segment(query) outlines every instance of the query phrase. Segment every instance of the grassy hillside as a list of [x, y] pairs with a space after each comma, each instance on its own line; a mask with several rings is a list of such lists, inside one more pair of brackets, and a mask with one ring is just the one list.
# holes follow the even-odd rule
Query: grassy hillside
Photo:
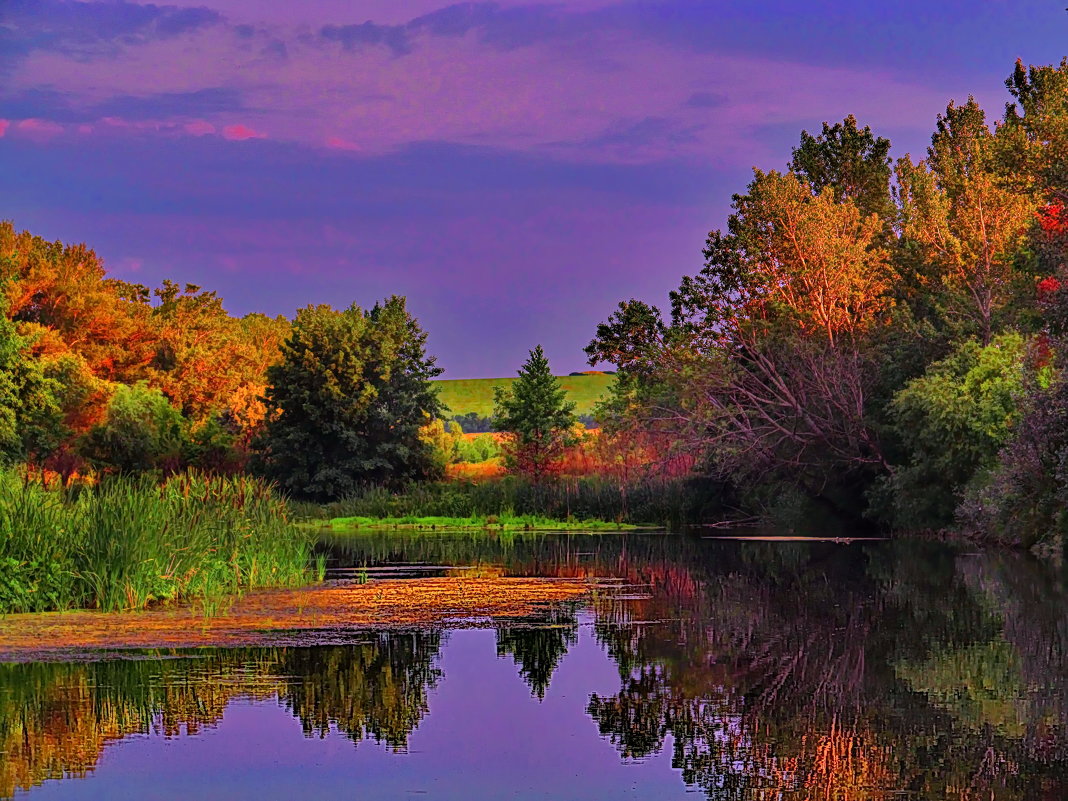
[[[485, 417], [492, 415], [494, 387], [504, 387], [509, 385], [516, 379], [512, 378], [441, 380], [434, 382], [438, 389], [440, 398], [449, 408], [448, 416], [466, 414], [472, 412]], [[576, 403], [576, 414], [591, 414], [595, 404], [601, 397], [615, 378], [611, 375], [584, 375], [580, 376], [559, 376], [560, 385], [567, 391], [569, 400]]]

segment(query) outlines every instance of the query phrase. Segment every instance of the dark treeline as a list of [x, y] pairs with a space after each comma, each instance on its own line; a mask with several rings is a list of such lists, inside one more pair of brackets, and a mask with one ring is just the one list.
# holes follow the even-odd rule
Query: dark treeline
[[1016, 545], [1060, 547], [1068, 520], [1068, 387], [1063, 377], [1068, 316], [1068, 210], [1068, 60], [1057, 67], [1016, 67], [1006, 83], [1013, 100], [996, 122], [971, 98], [939, 115], [925, 158], [890, 159], [890, 143], [850, 117], [815, 134], [803, 133], [785, 171], [757, 171], [745, 191], [735, 195], [727, 227], [708, 235], [704, 267], [671, 292], [669, 313], [636, 300], [621, 303], [587, 348], [591, 364], [612, 363], [620, 370], [614, 398], [601, 410], [611, 431], [661, 431], [739, 491], [752, 511], [813, 504], [903, 531], [953, 527]]

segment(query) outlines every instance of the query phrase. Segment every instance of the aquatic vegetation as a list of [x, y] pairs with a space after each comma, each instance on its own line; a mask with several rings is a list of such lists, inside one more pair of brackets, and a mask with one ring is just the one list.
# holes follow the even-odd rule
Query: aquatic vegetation
[[147, 478], [111, 478], [96, 486], [54, 492], [7, 471], [0, 478], [0, 613], [35, 612], [83, 607], [106, 610], [137, 609], [159, 602], [191, 598], [211, 598], [256, 587], [293, 586], [307, 582], [313, 535], [291, 521], [285, 505], [264, 482], [242, 477], [227, 478], [185, 474], [173, 477], [162, 486]]
[[339, 518], [472, 518], [495, 517], [499, 520], [533, 515], [552, 521], [597, 520], [644, 526], [676, 528], [687, 523], [713, 518], [721, 513], [723, 493], [721, 485], [699, 477], [677, 478], [645, 477], [624, 481], [602, 476], [587, 476], [537, 484], [516, 476], [485, 482], [450, 482], [415, 484], [395, 493], [379, 487], [368, 487], [341, 500], [324, 506], [300, 505], [293, 508], [307, 517], [328, 520]]
[[300, 643], [306, 644], [348, 641], [354, 630], [370, 628], [439, 625], [459, 620], [513, 619], [529, 617], [554, 603], [581, 599], [590, 589], [585, 579], [509, 578], [494, 577], [476, 578], [453, 576], [412, 580], [384, 580], [343, 586], [282, 589], [250, 593], [234, 600], [225, 613], [205, 618], [193, 604], [119, 613], [84, 611], [13, 615], [0, 619], [0, 661], [53, 658], [107, 649], [204, 647]]
[[476, 515], [468, 517], [429, 516], [379, 517], [358, 516], [335, 518], [329, 521], [330, 528], [335, 531], [370, 529], [451, 530], [519, 531], [615, 531], [636, 530], [637, 526], [616, 521], [572, 519], [560, 520], [532, 515], [526, 515], [498, 517], [494, 515]]

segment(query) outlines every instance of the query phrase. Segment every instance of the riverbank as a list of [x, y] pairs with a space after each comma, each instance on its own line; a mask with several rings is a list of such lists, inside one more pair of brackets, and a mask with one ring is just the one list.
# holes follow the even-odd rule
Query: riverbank
[[368, 530], [440, 531], [475, 531], [498, 532], [510, 531], [545, 532], [613, 532], [642, 530], [641, 526], [615, 521], [599, 520], [557, 519], [533, 515], [511, 516], [477, 515], [468, 517], [427, 516], [382, 517], [356, 516], [331, 519], [326, 525], [333, 532]]

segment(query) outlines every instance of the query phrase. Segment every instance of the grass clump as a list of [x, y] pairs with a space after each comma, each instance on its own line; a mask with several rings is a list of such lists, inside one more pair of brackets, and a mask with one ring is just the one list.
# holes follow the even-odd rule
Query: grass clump
[[462, 530], [511, 531], [612, 531], [635, 530], [639, 526], [616, 521], [568, 519], [560, 520], [534, 515], [524, 515], [499, 517], [494, 515], [462, 517], [432, 516], [417, 517], [409, 515], [402, 517], [380, 517], [357, 516], [333, 518], [328, 523], [333, 530], [382, 529], [429, 530], [457, 531]]
[[595, 476], [563, 479], [537, 484], [516, 475], [497, 480], [482, 482], [447, 482], [414, 484], [402, 491], [392, 491], [378, 487], [368, 487], [340, 501], [323, 506], [305, 505], [299, 509], [307, 517], [329, 520], [337, 518], [373, 518], [377, 520], [444, 518], [476, 521], [471, 525], [481, 525], [482, 519], [513, 520], [533, 516], [546, 523], [552, 522], [557, 528], [568, 521], [583, 521], [576, 526], [584, 530], [592, 530], [587, 521], [601, 521], [603, 525], [628, 524], [676, 529], [686, 524], [712, 518], [721, 512], [723, 492], [719, 485], [702, 477], [677, 479], [653, 477], [623, 482], [611, 478]]
[[243, 477], [227, 478], [185, 474], [173, 477], [161, 486], [148, 478], [111, 478], [96, 486], [53, 492], [10, 471], [0, 473], [0, 613], [35, 612], [76, 608], [95, 608], [109, 611], [142, 608], [157, 602], [197, 598], [206, 599], [256, 587], [300, 585], [308, 580], [313, 536], [290, 520], [285, 505], [264, 482]]

